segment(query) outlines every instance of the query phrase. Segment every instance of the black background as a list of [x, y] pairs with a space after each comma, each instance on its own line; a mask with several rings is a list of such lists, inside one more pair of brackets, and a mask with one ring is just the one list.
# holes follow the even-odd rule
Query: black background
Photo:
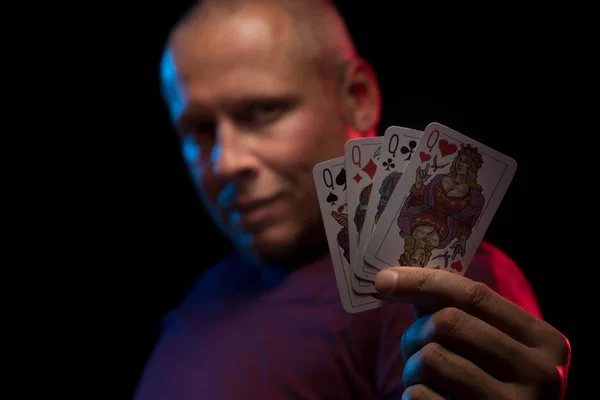
[[[559, 167], [569, 162], [568, 150], [577, 136], [570, 124], [577, 118], [571, 72], [574, 48], [564, 43], [561, 31], [534, 11], [498, 9], [492, 11], [434, 9], [417, 12], [389, 1], [376, 7], [351, 1], [340, 6], [361, 54], [374, 65], [385, 98], [381, 134], [389, 124], [422, 129], [431, 121], [443, 123], [516, 159], [518, 172], [485, 237], [503, 250], [521, 266], [537, 292], [545, 318], [570, 338], [576, 355], [578, 342], [574, 312], [575, 274], [563, 272], [565, 264], [574, 263], [578, 252], [569, 231], [578, 229], [572, 214], [564, 215], [564, 202], [575, 194], [576, 186], [559, 184], [569, 172]], [[229, 248], [204, 212], [183, 166], [177, 143], [159, 94], [158, 69], [163, 43], [168, 30], [188, 4], [182, 1], [140, 6], [118, 34], [119, 46], [97, 55], [115, 73], [111, 83], [100, 90], [111, 98], [103, 122], [108, 126], [100, 140], [107, 145], [105, 182], [100, 186], [105, 207], [110, 210], [111, 238], [105, 254], [119, 270], [114, 277], [121, 291], [112, 323], [119, 326], [120, 340], [125, 349], [120, 356], [120, 366], [125, 366], [128, 389], [132, 394], [159, 332], [161, 316], [183, 298], [193, 281]], [[577, 398], [577, 356], [572, 367], [569, 399]]]

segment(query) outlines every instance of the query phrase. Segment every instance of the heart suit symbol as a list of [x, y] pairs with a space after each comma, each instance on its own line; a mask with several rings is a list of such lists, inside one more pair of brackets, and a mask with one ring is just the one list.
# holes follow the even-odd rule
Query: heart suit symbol
[[456, 271], [460, 272], [464, 269], [463, 268], [461, 261], [459, 260], [460, 261], [456, 261], [451, 264], [451, 269], [458, 270]]
[[442, 157], [455, 153], [458, 149], [457, 145], [449, 143], [447, 140], [443, 139], [439, 141], [439, 147]]

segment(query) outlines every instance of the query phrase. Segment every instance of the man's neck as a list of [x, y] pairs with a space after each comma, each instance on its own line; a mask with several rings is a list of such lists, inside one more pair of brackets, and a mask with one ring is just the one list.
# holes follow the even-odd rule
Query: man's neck
[[269, 286], [277, 285], [296, 272], [322, 263], [325, 259], [329, 257], [328, 247], [326, 245], [314, 247], [311, 251], [294, 251], [295, 257], [291, 257], [276, 259], [260, 258], [253, 254], [241, 252], [239, 254], [245, 261], [246, 266], [254, 274], [258, 273], [262, 278], [262, 282]]

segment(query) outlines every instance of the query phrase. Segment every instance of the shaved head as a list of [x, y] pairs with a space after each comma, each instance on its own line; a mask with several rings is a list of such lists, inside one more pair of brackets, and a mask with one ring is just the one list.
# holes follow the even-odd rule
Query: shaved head
[[[212, 21], [219, 21], [242, 16], [247, 20], [253, 16], [259, 19], [264, 19], [265, 10], [270, 17], [269, 21], [273, 36], [280, 39], [280, 45], [285, 46], [292, 56], [309, 63], [328, 78], [340, 78], [348, 62], [356, 58], [357, 54], [353, 41], [343, 20], [335, 7], [327, 0], [200, 0], [192, 6], [175, 27], [169, 38], [169, 43], [178, 35], [184, 32], [195, 31], [201, 27], [203, 22]], [[245, 27], [250, 31], [260, 28], [249, 23]]]
[[161, 65], [161, 78], [163, 94], [179, 137], [185, 162], [211, 216], [240, 250], [254, 258], [294, 266], [325, 252], [327, 244], [312, 173], [314, 165], [322, 161], [342, 156], [347, 139], [373, 135], [379, 120], [379, 90], [374, 73], [366, 61], [358, 57], [344, 23], [337, 11], [329, 2], [318, 0], [204, 0], [189, 10], [171, 32]]

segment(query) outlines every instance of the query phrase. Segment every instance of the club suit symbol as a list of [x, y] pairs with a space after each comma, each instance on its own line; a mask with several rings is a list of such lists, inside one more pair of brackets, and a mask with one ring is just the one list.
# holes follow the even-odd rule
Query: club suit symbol
[[394, 163], [392, 158], [388, 158], [387, 160], [382, 163], [382, 164], [385, 168], [386, 171], [389, 171], [391, 167], [392, 168], [395, 168], [395, 163]]
[[404, 154], [408, 154], [407, 159], [406, 157], [405, 161], [409, 161], [417, 145], [417, 142], [413, 140], [410, 140], [407, 148], [407, 146], [402, 146], [400, 150], [401, 153]]

